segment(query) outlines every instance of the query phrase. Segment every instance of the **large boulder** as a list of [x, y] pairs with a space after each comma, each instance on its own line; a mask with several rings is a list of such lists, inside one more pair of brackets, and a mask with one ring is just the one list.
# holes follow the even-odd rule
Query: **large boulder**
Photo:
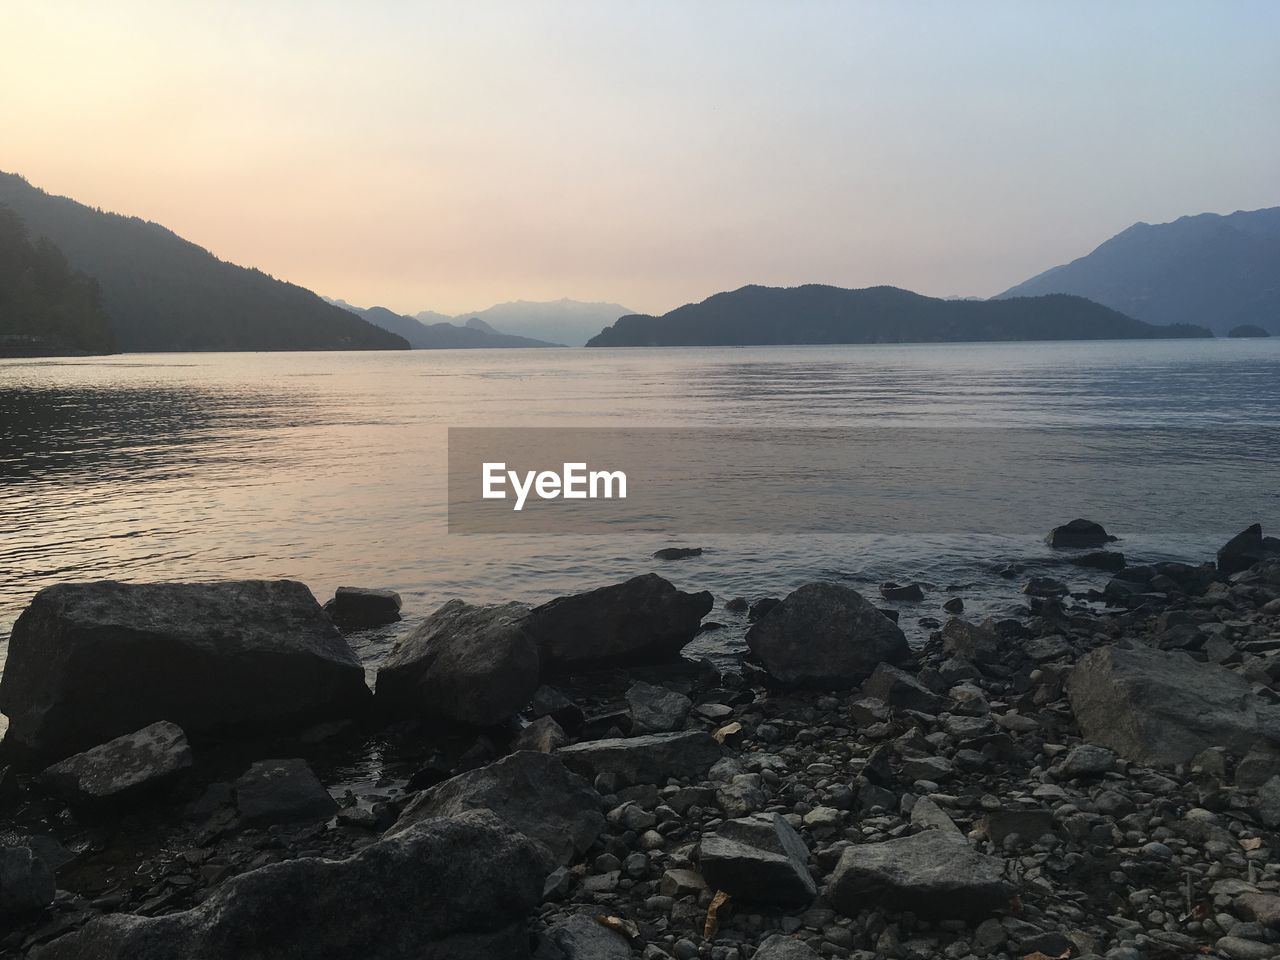
[[166, 721], [162, 721], [67, 758], [45, 769], [40, 778], [51, 790], [74, 805], [97, 805], [129, 800], [170, 784], [192, 765], [192, 754], [182, 728]]
[[496, 725], [526, 707], [538, 687], [540, 664], [536, 645], [521, 624], [529, 610], [520, 604], [474, 606], [455, 599], [445, 604], [399, 642], [377, 672], [376, 702], [390, 711], [431, 716], [479, 727]]
[[396, 622], [401, 619], [401, 596], [392, 590], [343, 586], [336, 589], [335, 596], [323, 606], [338, 626], [345, 631], [364, 630]]
[[370, 846], [345, 861], [303, 858], [268, 865], [225, 881], [195, 908], [158, 917], [117, 914], [103, 915], [36, 952], [38, 960], [286, 960], [523, 960], [529, 956], [526, 918], [540, 900], [545, 869], [533, 844], [490, 813], [478, 811], [454, 818], [424, 821]]
[[1261, 525], [1255, 523], [1233, 537], [1217, 551], [1217, 566], [1220, 572], [1228, 575], [1248, 569], [1254, 564], [1270, 555], [1265, 544]]
[[561, 748], [556, 754], [570, 769], [592, 779], [601, 774], [611, 774], [626, 784], [665, 784], [669, 778], [691, 779], [700, 777], [723, 756], [720, 744], [707, 732], [696, 730], [622, 738], [611, 738], [584, 742]]
[[39, 592], [13, 627], [0, 693], [0, 710], [10, 718], [5, 747], [35, 760], [54, 761], [164, 719], [177, 724], [189, 734], [230, 727], [267, 729], [353, 713], [366, 704], [370, 695], [359, 660], [304, 584], [291, 581], [131, 584], [103, 582], [54, 585]]
[[265, 760], [256, 762], [233, 784], [236, 804], [243, 825], [257, 827], [289, 822], [327, 819], [337, 812], [337, 805], [305, 760], [298, 758]]
[[610, 663], [651, 662], [671, 658], [693, 639], [703, 618], [714, 605], [710, 592], [684, 593], [656, 574], [645, 574], [619, 584], [556, 599], [532, 609], [524, 627], [536, 641], [546, 667], [564, 669]]
[[600, 796], [585, 780], [567, 770], [560, 760], [546, 754], [522, 751], [480, 768], [468, 771], [422, 792], [406, 807], [387, 835], [394, 835], [423, 820], [443, 816], [453, 816], [469, 810], [488, 809], [535, 842], [549, 870], [571, 864], [585, 852], [606, 827]]
[[1102, 525], [1093, 521], [1077, 518], [1063, 525], [1053, 528], [1046, 538], [1048, 545], [1055, 548], [1072, 549], [1092, 549], [1102, 547], [1118, 538], [1107, 534]]
[[1141, 647], [1109, 646], [1092, 651], [1079, 661], [1068, 678], [1067, 693], [1077, 721], [1087, 741], [1108, 747], [1127, 759], [1144, 763], [1174, 764], [1186, 761], [1209, 747], [1224, 747], [1230, 752], [1241, 756], [1260, 743], [1280, 736], [1278, 709], [1256, 697], [1244, 677], [1218, 665], [1201, 663], [1184, 654]]
[[827, 896], [837, 910], [851, 917], [870, 907], [883, 906], [895, 911], [907, 911], [932, 919], [979, 920], [1008, 905], [1013, 891], [1004, 876], [1004, 861], [978, 852], [962, 837], [945, 831], [929, 830], [911, 836], [872, 844], [856, 844], [846, 848], [830, 878]]
[[711, 889], [723, 890], [736, 900], [752, 903], [797, 907], [806, 905], [816, 896], [816, 886], [807, 868], [808, 850], [801, 838], [783, 817], [775, 813], [761, 813], [738, 819], [725, 821], [700, 841], [697, 856], [702, 874]]
[[27, 846], [2, 846], [0, 850], [0, 922], [6, 923], [23, 919], [43, 909], [53, 901], [56, 891], [54, 875], [50, 867]]
[[834, 583], [816, 582], [799, 587], [755, 623], [746, 634], [747, 645], [774, 678], [782, 682], [821, 687], [849, 688], [870, 674], [880, 662], [902, 662], [911, 656], [903, 631], [856, 591]]

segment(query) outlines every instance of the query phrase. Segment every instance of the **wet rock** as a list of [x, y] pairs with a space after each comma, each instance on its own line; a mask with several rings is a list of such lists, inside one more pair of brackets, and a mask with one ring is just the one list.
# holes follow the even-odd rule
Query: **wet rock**
[[656, 574], [646, 574], [615, 585], [556, 599], [533, 609], [524, 625], [537, 644], [545, 667], [564, 669], [593, 664], [657, 661], [674, 657], [695, 635], [702, 619], [714, 605], [710, 592], [684, 593]]
[[14, 625], [0, 691], [0, 710], [11, 719], [5, 743], [34, 760], [54, 761], [164, 719], [177, 724], [190, 734], [228, 727], [260, 729], [353, 713], [366, 705], [370, 695], [361, 663], [305, 585], [290, 581], [239, 581], [187, 584], [128, 584], [104, 582], [54, 585], [39, 592]]
[[922, 917], [979, 920], [1008, 905], [1012, 890], [1005, 880], [1002, 860], [976, 852], [966, 841], [944, 832], [931, 830], [908, 837], [871, 844], [856, 844], [846, 849], [830, 879], [826, 896], [839, 911], [852, 917], [869, 906], [879, 904], [895, 910], [909, 910]]
[[333, 598], [324, 605], [325, 610], [343, 631], [355, 631], [374, 628], [396, 622], [401, 619], [401, 597], [393, 590], [353, 587], [338, 587]]
[[375, 694], [377, 705], [390, 712], [436, 717], [477, 727], [496, 725], [528, 705], [538, 687], [540, 663], [536, 645], [522, 625], [528, 609], [518, 604], [474, 606], [455, 599], [447, 602], [398, 643], [378, 671]]
[[1126, 562], [1125, 555], [1119, 552], [1102, 550], [1104, 551], [1095, 551], [1072, 557], [1070, 561], [1073, 565], [1089, 569], [1095, 569], [1113, 573], [1117, 573], [1125, 568]]
[[1247, 569], [1260, 560], [1265, 559], [1268, 553], [1265, 546], [1261, 525], [1255, 523], [1233, 537], [1217, 551], [1217, 567], [1222, 573], [1230, 575]]
[[408, 805], [387, 835], [394, 835], [423, 820], [457, 815], [471, 810], [488, 809], [535, 842], [549, 870], [571, 864], [585, 852], [606, 827], [599, 794], [582, 778], [570, 772], [555, 756], [524, 751], [510, 755], [494, 763], [463, 773], [422, 793]]
[[547, 754], [552, 753], [568, 742], [568, 738], [562, 727], [551, 716], [542, 716], [524, 727], [512, 742], [512, 751], [532, 751]]
[[782, 817], [776, 814], [756, 814], [746, 818], [724, 821], [712, 834], [703, 836], [697, 854], [702, 874], [711, 888], [724, 891], [734, 898], [745, 902], [792, 907], [805, 905], [816, 896], [816, 886], [807, 869], [808, 851], [802, 839]]
[[242, 823], [248, 826], [263, 826], [289, 822], [326, 819], [337, 812], [337, 805], [304, 759], [261, 760], [253, 764], [234, 784], [236, 803]]
[[726, 611], [737, 613], [746, 613], [749, 609], [749, 602], [743, 597], [735, 597], [725, 602], [724, 607]]
[[1055, 548], [1084, 549], [1101, 547], [1119, 538], [1107, 534], [1102, 525], [1093, 521], [1078, 518], [1052, 529], [1046, 538], [1048, 545]]
[[1034, 598], [1061, 598], [1069, 593], [1069, 587], [1061, 581], [1054, 578], [1043, 576], [1037, 576], [1029, 579], [1023, 588], [1023, 593]]
[[599, 774], [612, 774], [623, 784], [665, 784], [669, 778], [699, 778], [722, 756], [722, 749], [712, 736], [704, 731], [679, 732], [589, 741], [562, 748], [555, 754], [569, 768], [593, 781]]
[[669, 689], [643, 682], [636, 682], [625, 693], [632, 719], [632, 732], [638, 734], [669, 732], [681, 729], [692, 706], [690, 698]]
[[980, 626], [959, 618], [951, 618], [942, 627], [941, 635], [944, 652], [951, 656], [961, 658], [974, 664], [987, 664], [998, 662], [1001, 656], [1001, 640], [988, 621]]
[[581, 914], [576, 914], [551, 926], [546, 932], [533, 960], [630, 960], [633, 955], [628, 941], [620, 934], [604, 926], [595, 919]]
[[909, 674], [889, 664], [880, 663], [860, 688], [862, 695], [883, 702], [896, 709], [905, 709], [928, 713], [937, 713], [940, 706], [940, 698]]
[[0, 921], [18, 921], [33, 915], [52, 903], [55, 895], [55, 880], [50, 867], [27, 846], [5, 846], [0, 848]]
[[700, 556], [703, 554], [703, 548], [697, 547], [693, 548], [679, 547], [669, 547], [660, 549], [653, 554], [653, 559], [668, 561], [684, 559]]
[[953, 615], [958, 615], [964, 612], [965, 607], [963, 599], [959, 597], [950, 597], [942, 605], [944, 611]]
[[342, 861], [307, 857], [271, 864], [224, 881], [198, 907], [153, 918], [120, 913], [101, 916], [37, 952], [38, 960], [172, 960], [177, 957], [205, 960], [490, 960], [528, 957], [527, 916], [541, 899], [545, 870], [533, 844], [488, 812], [473, 812], [454, 818], [423, 821]]
[[754, 955], [754, 960], [818, 960], [818, 955], [808, 945], [801, 941], [791, 937], [775, 934], [766, 939]]
[[881, 584], [879, 588], [880, 593], [884, 599], [892, 601], [920, 601], [924, 599], [924, 591], [919, 583], [912, 583], [903, 585], [890, 581]]
[[1258, 700], [1245, 679], [1224, 667], [1199, 663], [1182, 653], [1157, 651], [1149, 648], [1112, 646], [1091, 651], [1075, 665], [1068, 680], [1068, 697], [1082, 732], [1092, 742], [1109, 747], [1128, 759], [1146, 763], [1174, 764], [1188, 760], [1209, 747], [1221, 746], [1236, 754], [1244, 754], [1261, 741], [1272, 739], [1277, 731], [1275, 708]]
[[50, 790], [73, 805], [97, 805], [133, 800], [144, 794], [171, 784], [192, 765], [192, 754], [183, 731], [174, 724], [162, 721], [67, 758], [45, 769], [40, 777]]
[[848, 688], [870, 674], [880, 662], [903, 662], [911, 656], [903, 631], [855, 591], [833, 583], [810, 583], [799, 588], [752, 626], [745, 637], [748, 645], [773, 677], [783, 682], [823, 687]]

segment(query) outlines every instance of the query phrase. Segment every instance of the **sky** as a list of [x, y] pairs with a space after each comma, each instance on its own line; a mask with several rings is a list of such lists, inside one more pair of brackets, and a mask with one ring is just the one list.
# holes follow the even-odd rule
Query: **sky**
[[822, 2], [818, 0], [622, 0], [418, 2], [1, 0], [0, 168], [91, 205], [155, 220], [221, 256], [356, 304], [455, 313], [513, 299], [607, 300], [655, 313], [746, 284], [893, 284], [933, 295], [992, 295], [1057, 263], [1076, 258], [1135, 221], [1280, 205], [1280, 4], [1268, 2]]

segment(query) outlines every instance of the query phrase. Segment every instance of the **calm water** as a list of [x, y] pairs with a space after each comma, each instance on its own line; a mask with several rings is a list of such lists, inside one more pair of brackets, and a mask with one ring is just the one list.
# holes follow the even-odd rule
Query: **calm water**
[[[719, 599], [782, 593], [809, 579], [830, 576], [865, 588], [887, 579], [915, 579], [959, 590], [974, 613], [1007, 613], [1020, 606], [1019, 581], [1002, 580], [995, 570], [1012, 560], [1049, 570], [1053, 559], [1035, 537], [698, 536], [704, 557], [663, 565], [647, 558], [670, 537], [449, 536], [445, 530], [445, 438], [449, 425], [794, 426], [879, 424], [1043, 427], [1106, 424], [1203, 426], [1280, 425], [1280, 340], [1004, 345], [948, 345], [642, 350], [424, 351], [411, 353], [142, 355], [90, 360], [0, 361], [0, 638], [37, 589], [58, 581], [110, 578], [138, 580], [283, 577], [301, 579], [323, 600], [340, 584], [395, 587], [405, 597], [406, 627], [450, 598], [536, 602], [656, 568], [684, 589], [711, 589]], [[1168, 535], [1159, 489], [1118, 515], [1097, 518], [1129, 533], [1119, 546], [1134, 557], [1204, 559], [1228, 535], [1259, 516], [1239, 516], [1211, 535]], [[725, 627], [698, 640], [703, 652], [722, 652], [740, 645], [743, 622], [717, 609]], [[903, 608], [905, 625], [939, 612], [942, 595]], [[394, 636], [380, 635], [357, 641], [366, 662], [375, 663]], [[1051, 568], [1080, 587], [1099, 581], [1079, 570]]]

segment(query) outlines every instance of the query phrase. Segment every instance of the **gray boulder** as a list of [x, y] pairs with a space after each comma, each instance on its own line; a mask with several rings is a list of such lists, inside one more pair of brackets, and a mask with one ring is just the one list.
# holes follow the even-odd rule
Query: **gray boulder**
[[576, 914], [551, 926], [544, 935], [534, 960], [631, 960], [633, 953], [627, 940], [619, 933], [605, 926], [592, 917]]
[[27, 846], [2, 846], [0, 850], [0, 922], [17, 921], [36, 913], [53, 902], [56, 890], [54, 876], [50, 867]]
[[323, 606], [340, 629], [349, 631], [368, 629], [400, 621], [402, 601], [400, 595], [392, 590], [352, 587], [338, 587], [333, 598]]
[[280, 823], [327, 819], [337, 812], [337, 805], [304, 759], [266, 759], [255, 763], [233, 784], [236, 803], [242, 823], [247, 826], [264, 826]]
[[861, 690], [863, 696], [877, 699], [896, 709], [904, 709], [936, 714], [940, 708], [941, 702], [939, 697], [912, 676], [893, 666], [881, 663], [877, 666], [871, 675], [863, 684]]
[[774, 678], [783, 682], [821, 687], [848, 688], [869, 675], [880, 662], [902, 662], [911, 655], [903, 631], [856, 591], [837, 584], [820, 582], [801, 586], [759, 619], [746, 634], [747, 645]]
[[871, 844], [857, 844], [846, 848], [831, 876], [826, 896], [837, 910], [852, 917], [868, 907], [883, 906], [896, 911], [909, 911], [931, 919], [979, 920], [1008, 905], [1013, 891], [1005, 879], [1002, 860], [976, 852], [964, 838], [944, 831], [930, 830], [908, 837]]
[[669, 778], [691, 779], [701, 777], [722, 755], [722, 748], [711, 735], [703, 730], [588, 741], [561, 748], [556, 754], [568, 768], [592, 780], [602, 773], [613, 774], [626, 784], [665, 784]]
[[1077, 518], [1063, 525], [1053, 528], [1046, 538], [1048, 545], [1055, 548], [1076, 549], [1088, 549], [1102, 547], [1119, 538], [1107, 534], [1102, 525], [1093, 521]]
[[430, 716], [478, 727], [496, 725], [521, 710], [531, 700], [538, 686], [540, 665], [537, 647], [521, 625], [528, 609], [519, 604], [474, 606], [455, 599], [445, 604], [399, 642], [377, 672], [376, 699], [379, 706], [393, 712]]
[[692, 705], [690, 698], [669, 689], [640, 681], [632, 685], [626, 692], [626, 698], [632, 719], [632, 733], [643, 734], [675, 731], [682, 728]]
[[0, 691], [0, 710], [11, 720], [5, 746], [38, 761], [52, 762], [164, 719], [177, 724], [190, 734], [221, 728], [271, 728], [355, 712], [369, 701], [362, 665], [305, 585], [293, 581], [133, 584], [104, 581], [50, 586], [36, 596], [14, 625]]
[[1199, 663], [1183, 653], [1159, 651], [1150, 648], [1110, 646], [1094, 650], [1079, 661], [1068, 678], [1067, 691], [1072, 708], [1085, 739], [1110, 748], [1123, 757], [1143, 763], [1174, 764], [1188, 760], [1209, 747], [1220, 746], [1237, 755], [1243, 755], [1261, 741], [1275, 739], [1278, 733], [1276, 708], [1257, 699], [1244, 677], [1218, 665]]
[[41, 779], [51, 790], [71, 804], [92, 805], [132, 799], [170, 784], [192, 765], [192, 754], [183, 730], [172, 722], [160, 721], [54, 764], [43, 771]]
[[553, 867], [571, 865], [587, 850], [605, 828], [600, 796], [586, 781], [570, 772], [556, 757], [522, 750], [486, 766], [466, 772], [422, 792], [407, 806], [387, 835], [396, 835], [422, 820], [459, 814], [471, 810], [487, 808], [535, 843], [549, 872]]
[[816, 896], [816, 886], [807, 868], [808, 849], [796, 831], [779, 814], [761, 813], [740, 819], [724, 821], [712, 834], [704, 836], [699, 845], [697, 855], [702, 874], [710, 888], [722, 890], [739, 901], [796, 908], [807, 904]]
[[796, 939], [779, 934], [775, 934], [767, 938], [753, 956], [753, 960], [818, 960], [818, 955], [806, 944]]
[[710, 592], [688, 593], [677, 590], [670, 582], [655, 574], [645, 574], [619, 584], [556, 599], [531, 610], [525, 627], [537, 643], [545, 667], [561, 669], [610, 663], [650, 662], [673, 658], [695, 635], [704, 616], [711, 610], [714, 601]]
[[189, 910], [157, 917], [116, 914], [101, 916], [35, 953], [37, 960], [307, 960], [524, 960], [529, 956], [526, 918], [540, 900], [545, 869], [532, 843], [491, 814], [476, 812], [449, 819], [426, 821], [375, 843], [345, 861], [304, 858], [275, 863], [234, 877], [215, 888], [204, 902]]

